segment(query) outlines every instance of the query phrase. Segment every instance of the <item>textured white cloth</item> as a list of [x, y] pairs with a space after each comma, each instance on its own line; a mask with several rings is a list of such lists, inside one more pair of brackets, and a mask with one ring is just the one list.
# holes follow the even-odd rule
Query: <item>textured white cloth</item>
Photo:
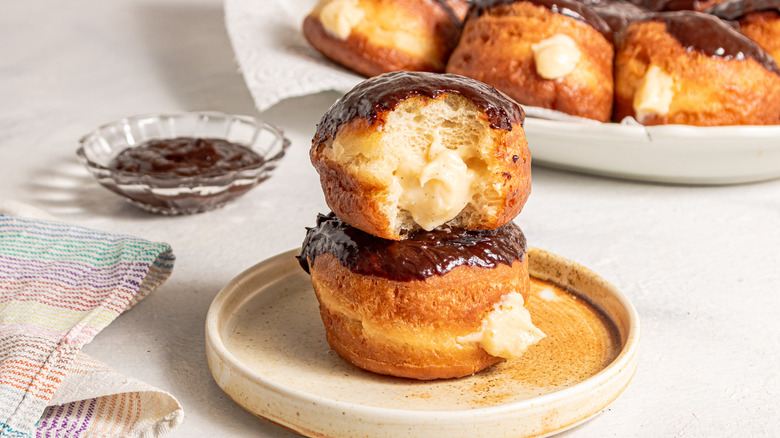
[[[302, 24], [305, 17], [314, 7], [316, 0], [225, 0], [225, 17], [228, 34], [245, 80], [259, 111], [264, 111], [280, 101], [288, 98], [332, 90], [345, 93], [365, 78], [327, 59], [308, 43], [302, 34]], [[579, 121], [585, 123], [599, 123], [594, 121], [543, 108], [523, 106], [527, 116], [556, 120]]]
[[314, 7], [316, 0], [225, 0], [225, 15], [227, 30], [243, 75], [257, 107], [261, 111], [286, 98], [311, 94], [328, 90], [345, 91], [351, 89], [364, 78], [331, 62], [310, 46], [303, 36], [301, 26], [304, 18]]

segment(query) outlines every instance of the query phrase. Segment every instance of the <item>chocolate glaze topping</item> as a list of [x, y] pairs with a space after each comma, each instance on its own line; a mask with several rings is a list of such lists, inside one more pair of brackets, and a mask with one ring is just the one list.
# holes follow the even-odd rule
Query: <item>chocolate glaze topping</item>
[[561, 14], [584, 22], [594, 28], [601, 33], [605, 35], [609, 35], [610, 29], [606, 22], [587, 6], [582, 3], [575, 0], [474, 0], [470, 12], [470, 16], [479, 16], [494, 7], [505, 4], [509, 4], [524, 1], [547, 8], [553, 12]]
[[478, 230], [474, 231], [439, 229], [429, 232], [418, 232], [401, 241], [385, 240], [351, 227], [331, 213], [327, 215], [318, 215], [316, 228], [307, 228], [307, 233], [298, 259], [303, 269], [309, 272], [309, 262], [313, 263], [317, 256], [326, 253], [331, 254], [337, 258], [340, 264], [357, 274], [380, 277], [396, 281], [424, 280], [435, 275], [443, 275], [459, 265], [484, 268], [492, 268], [500, 264], [511, 265], [514, 261], [523, 260], [526, 252], [526, 239], [521, 230], [512, 222], [495, 230]]
[[655, 12], [690, 10], [712, 14], [728, 20], [733, 20], [747, 13], [768, 10], [776, 10], [780, 9], [780, 0], [628, 0], [633, 3], [637, 4]]
[[710, 8], [707, 12], [729, 20], [733, 20], [749, 13], [769, 10], [780, 11], [780, 0], [727, 0]]
[[679, 11], [655, 14], [646, 20], [650, 20], [665, 23], [667, 32], [689, 51], [695, 50], [711, 57], [740, 60], [752, 58], [768, 70], [779, 75], [780, 71], [771, 56], [755, 42], [740, 33], [721, 19], [712, 15], [690, 11]]
[[248, 168], [262, 164], [264, 160], [261, 156], [247, 147], [221, 139], [178, 137], [180, 138], [151, 140], [135, 147], [125, 149], [109, 163], [109, 169], [152, 176], [160, 178], [174, 178], [198, 176], [205, 177], [220, 175], [230, 171]]
[[394, 110], [404, 100], [418, 96], [434, 98], [446, 93], [458, 94], [466, 98], [485, 111], [492, 128], [510, 131], [515, 123], [521, 125], [524, 121], [524, 113], [518, 104], [495, 88], [478, 81], [458, 75], [400, 71], [380, 75], [363, 81], [332, 105], [319, 122], [314, 139], [315, 147], [333, 137], [341, 125], [356, 118], [366, 119], [372, 124], [384, 124], [384, 113]]
[[460, 26], [461, 21], [454, 9], [448, 4], [447, 0], [433, 0], [438, 5], [449, 15], [453, 22], [456, 26]]
[[650, 12], [646, 9], [628, 1], [616, 0], [584, 0], [583, 3], [585, 4], [605, 21], [611, 32], [607, 36], [610, 40], [614, 40], [615, 35], [627, 25], [631, 21], [646, 17]]
[[681, 11], [685, 10], [692, 11], [697, 11], [701, 12], [708, 8], [710, 3], [717, 0], [644, 0], [641, 5], [654, 12], [675, 11]]

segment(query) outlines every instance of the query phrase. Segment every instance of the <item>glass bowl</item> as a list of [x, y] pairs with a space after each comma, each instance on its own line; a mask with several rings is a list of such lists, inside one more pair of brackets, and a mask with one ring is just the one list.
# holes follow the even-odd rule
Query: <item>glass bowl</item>
[[[180, 112], [129, 117], [106, 124], [81, 138], [77, 155], [102, 186], [125, 197], [133, 204], [147, 211], [168, 215], [193, 214], [219, 208], [229, 201], [245, 193], [269, 177], [291, 143], [280, 129], [252, 117], [231, 115], [217, 112]], [[173, 139], [180, 137], [221, 139], [244, 146], [257, 153], [263, 158], [263, 162], [209, 176], [187, 176], [163, 177], [108, 168], [110, 164], [122, 150], [139, 146], [151, 140]]]

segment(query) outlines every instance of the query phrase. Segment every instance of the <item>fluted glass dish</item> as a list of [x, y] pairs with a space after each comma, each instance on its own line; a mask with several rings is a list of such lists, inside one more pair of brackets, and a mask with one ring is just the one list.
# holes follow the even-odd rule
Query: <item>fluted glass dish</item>
[[[101, 185], [122, 196], [135, 205], [150, 212], [169, 215], [194, 214], [218, 208], [248, 191], [269, 178], [291, 143], [280, 129], [255, 118], [214, 112], [177, 112], [129, 117], [106, 124], [81, 138], [77, 155]], [[244, 146], [260, 155], [264, 159], [259, 163], [207, 176], [187, 176], [163, 177], [109, 168], [111, 163], [124, 149], [137, 147], [151, 140], [173, 139], [187, 137], [210, 139], [221, 139]]]

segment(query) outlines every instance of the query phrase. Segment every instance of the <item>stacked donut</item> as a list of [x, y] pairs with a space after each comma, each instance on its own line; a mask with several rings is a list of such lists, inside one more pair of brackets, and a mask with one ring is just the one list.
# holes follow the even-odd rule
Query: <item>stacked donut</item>
[[419, 70], [460, 74], [490, 84], [522, 104], [552, 109], [604, 122], [631, 117], [646, 125], [664, 124], [713, 125], [780, 124], [780, 71], [776, 65], [780, 56], [780, 0], [474, 0], [465, 15], [461, 0], [459, 16], [450, 2], [429, 0], [323, 0], [304, 21], [304, 36], [326, 56], [366, 76], [397, 70]]
[[319, 175], [325, 198], [333, 213], [318, 216], [316, 227], [308, 229], [298, 260], [311, 277], [329, 345], [341, 356], [361, 368], [378, 373], [416, 379], [454, 378], [472, 374], [502, 360], [516, 358], [544, 336], [533, 324], [525, 307], [530, 291], [525, 235], [512, 221], [518, 215], [530, 193], [531, 160], [523, 128], [524, 111], [502, 92], [475, 80], [456, 75], [419, 72], [394, 72], [373, 77], [355, 87], [328, 110], [318, 125], [309, 156]]

